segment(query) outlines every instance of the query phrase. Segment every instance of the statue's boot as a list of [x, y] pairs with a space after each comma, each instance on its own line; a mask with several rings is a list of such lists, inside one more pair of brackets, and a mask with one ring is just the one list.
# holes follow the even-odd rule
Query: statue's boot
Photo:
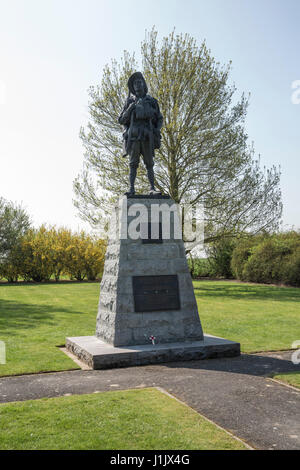
[[137, 168], [133, 167], [130, 167], [130, 171], [129, 178], [130, 186], [129, 191], [125, 193], [128, 196], [132, 196], [135, 194], [135, 190], [134, 185], [137, 172]]
[[153, 166], [152, 168], [148, 168], [147, 171], [148, 178], [150, 185], [150, 190], [149, 194], [152, 195], [160, 195], [161, 193], [161, 192], [156, 190], [154, 184], [154, 173]]

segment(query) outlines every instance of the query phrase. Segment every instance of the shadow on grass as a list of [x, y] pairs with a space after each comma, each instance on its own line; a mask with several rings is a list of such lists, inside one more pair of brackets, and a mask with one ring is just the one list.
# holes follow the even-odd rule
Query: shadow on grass
[[210, 285], [206, 280], [202, 285], [201, 281], [196, 281], [194, 284], [195, 295], [201, 298], [205, 297], [209, 298], [212, 297], [216, 298], [219, 297], [231, 299], [258, 300], [285, 301], [300, 302], [300, 289], [261, 285], [250, 285], [230, 283], [218, 285], [217, 283], [213, 283]]
[[[0, 299], [0, 336], [5, 333], [5, 336], [9, 335], [14, 336], [20, 335], [20, 329], [30, 329], [38, 327], [42, 324], [45, 325], [49, 325], [53, 326], [53, 320], [57, 314], [62, 314], [66, 313], [72, 315], [82, 314], [82, 311], [77, 311], [71, 308], [66, 308], [49, 304], [28, 304], [11, 300], [4, 300]], [[72, 319], [70, 315], [70, 322]]]

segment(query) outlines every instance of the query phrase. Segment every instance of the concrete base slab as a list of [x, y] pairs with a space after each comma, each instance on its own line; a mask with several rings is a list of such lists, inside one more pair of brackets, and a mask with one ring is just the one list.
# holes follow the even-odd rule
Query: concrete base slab
[[115, 347], [99, 339], [95, 336], [86, 336], [66, 338], [66, 348], [83, 362], [93, 369], [107, 369], [159, 363], [166, 362], [195, 360], [222, 357], [230, 357], [240, 355], [240, 343], [209, 335], [205, 335], [202, 341], [152, 344], [121, 347]]

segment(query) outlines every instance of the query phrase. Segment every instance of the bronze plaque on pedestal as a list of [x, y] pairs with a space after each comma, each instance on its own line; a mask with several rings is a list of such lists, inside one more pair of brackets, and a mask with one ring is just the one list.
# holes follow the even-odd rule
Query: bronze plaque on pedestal
[[133, 291], [135, 308], [135, 312], [159, 311], [170, 310], [176, 310], [180, 309], [180, 305], [178, 281], [177, 275], [161, 275], [157, 276], [133, 276]]

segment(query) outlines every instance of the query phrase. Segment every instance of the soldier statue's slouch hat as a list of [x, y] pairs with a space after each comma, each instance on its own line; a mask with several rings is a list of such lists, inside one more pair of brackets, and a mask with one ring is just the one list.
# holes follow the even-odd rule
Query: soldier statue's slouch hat
[[148, 88], [145, 80], [141, 72], [136, 72], [132, 74], [128, 80], [128, 88], [130, 93], [134, 95], [135, 95], [134, 84], [134, 80], [138, 78], [138, 79], [142, 79], [144, 84], [146, 94], [148, 92]]

